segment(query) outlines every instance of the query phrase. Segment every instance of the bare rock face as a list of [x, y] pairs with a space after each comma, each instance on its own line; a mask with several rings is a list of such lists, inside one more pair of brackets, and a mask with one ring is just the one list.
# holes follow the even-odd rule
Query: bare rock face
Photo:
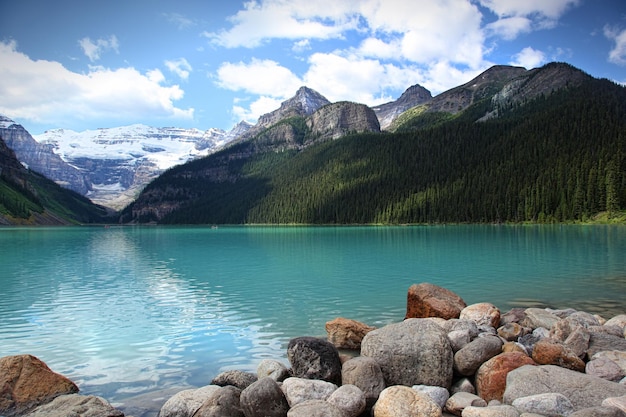
[[321, 107], [331, 103], [326, 98], [316, 91], [307, 87], [302, 87], [296, 92], [295, 96], [283, 102], [278, 109], [259, 117], [258, 126], [267, 127], [272, 125], [286, 118], [297, 116], [308, 116], [312, 114]]
[[405, 111], [411, 108], [430, 101], [432, 98], [431, 92], [421, 86], [416, 84], [408, 88], [397, 100], [374, 107], [373, 108], [380, 122], [381, 129], [387, 129], [398, 116]]
[[344, 101], [327, 105], [321, 108], [307, 118], [307, 125], [311, 131], [311, 135], [315, 140], [336, 139], [350, 133], [376, 132], [380, 132], [380, 125], [375, 112], [366, 105], [349, 102]]
[[0, 415], [9, 416], [19, 415], [37, 406], [49, 402], [59, 395], [76, 393], [80, 390], [72, 381], [65, 377], [52, 371], [44, 362], [31, 355], [19, 355], [15, 356], [8, 356], [0, 358]]
[[460, 317], [460, 312], [467, 306], [461, 297], [449, 290], [430, 283], [413, 284], [408, 290], [407, 297], [407, 309], [405, 318], [415, 318], [438, 317], [442, 318], [446, 320]]

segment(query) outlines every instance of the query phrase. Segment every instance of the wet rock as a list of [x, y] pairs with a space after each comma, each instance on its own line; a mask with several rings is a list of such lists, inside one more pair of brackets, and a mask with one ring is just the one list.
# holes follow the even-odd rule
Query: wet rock
[[448, 388], [452, 382], [453, 364], [453, 353], [446, 334], [442, 328], [428, 319], [408, 319], [402, 322], [391, 324], [375, 330], [365, 336], [362, 343], [361, 354], [376, 360], [382, 371], [387, 385], [404, 385], [408, 386], [419, 385], [434, 385]]
[[506, 378], [509, 372], [522, 366], [527, 365], [537, 365], [534, 361], [525, 354], [517, 352], [512, 352], [508, 353], [503, 353], [492, 358], [481, 365], [476, 374], [475, 381], [477, 394], [487, 402], [494, 400], [502, 401], [506, 383]]
[[344, 384], [336, 390], [328, 397], [327, 401], [335, 406], [343, 412], [344, 417], [358, 417], [366, 408], [366, 399], [365, 395], [361, 389], [354, 385], [348, 384]]
[[324, 380], [339, 385], [341, 384], [341, 371], [342, 365], [336, 347], [328, 341], [312, 337], [300, 337], [290, 340], [288, 345], [287, 352], [288, 361], [291, 363], [293, 376], [303, 378]]
[[486, 407], [469, 406], [463, 409], [462, 417], [520, 417], [520, 414], [515, 407], [508, 405], [490, 405]]
[[230, 370], [221, 373], [214, 378], [209, 385], [228, 386], [233, 386], [238, 388], [242, 390], [246, 388], [253, 383], [257, 381], [257, 375], [253, 374], [253, 373], [236, 370]]
[[522, 412], [534, 413], [550, 417], [566, 416], [570, 414], [574, 411], [574, 406], [568, 398], [559, 393], [545, 393], [519, 398], [513, 401], [512, 405]]
[[549, 330], [560, 320], [560, 318], [544, 309], [536, 308], [529, 308], [525, 310], [525, 318], [521, 324], [526, 327], [534, 329], [541, 327], [545, 328]]
[[466, 305], [462, 298], [450, 290], [429, 283], [413, 284], [408, 290], [407, 299], [407, 309], [405, 318], [415, 318], [438, 317], [446, 319], [458, 318], [461, 311]]
[[338, 388], [336, 384], [321, 380], [316, 380], [292, 377], [290, 377], [283, 382], [281, 389], [285, 396], [290, 407], [308, 400], [327, 400], [333, 392]]
[[445, 410], [449, 412], [454, 415], [461, 416], [463, 411], [467, 407], [471, 406], [480, 407], [487, 407], [487, 402], [481, 398], [476, 395], [470, 393], [464, 392], [458, 392], [451, 396], [446, 403]]
[[260, 379], [252, 384], [242, 391], [240, 398], [240, 403], [243, 411], [246, 417], [285, 417], [290, 407], [278, 383], [271, 378], [266, 377]]
[[481, 303], [477, 303], [466, 307], [460, 312], [460, 319], [467, 319], [476, 322], [479, 326], [483, 325], [498, 328], [500, 321], [500, 310], [494, 305], [490, 303], [485, 302]]
[[0, 358], [0, 415], [11, 416], [19, 414], [50, 401], [59, 395], [76, 393], [80, 390], [72, 381], [65, 377], [52, 371], [44, 362], [32, 355], [15, 355]]
[[324, 400], [309, 400], [298, 404], [289, 410], [286, 417], [346, 417], [340, 409], [334, 405]]
[[91, 417], [123, 417], [124, 413], [114, 407], [104, 399], [100, 397], [91, 395], [87, 396], [76, 394], [60, 395], [50, 402], [39, 406], [27, 415], [30, 417], [66, 417], [70, 416]]
[[541, 365], [555, 365], [580, 372], [584, 372], [585, 366], [584, 361], [579, 358], [577, 354], [567, 347], [549, 338], [545, 338], [535, 344], [532, 355], [532, 359], [537, 363]]
[[269, 377], [273, 379], [278, 382], [281, 382], [285, 379], [290, 376], [289, 369], [281, 362], [276, 360], [268, 359], [264, 359], [257, 365], [257, 378]]
[[180, 391], [165, 402], [159, 413], [159, 417], [185, 417], [192, 416], [213, 393], [220, 389], [220, 387], [215, 385], [210, 385], [196, 389], [191, 389]]
[[602, 401], [606, 398], [626, 395], [626, 386], [560, 367], [551, 365], [541, 366], [523, 366], [510, 372], [507, 377], [505, 391], [503, 397], [503, 403], [510, 404], [517, 398], [546, 393], [559, 393], [564, 395], [571, 401], [575, 410], [602, 405]]
[[362, 338], [370, 331], [375, 329], [375, 328], [355, 320], [343, 318], [337, 318], [326, 323], [325, 328], [327, 332], [328, 341], [340, 349], [360, 349]]
[[477, 338], [457, 352], [454, 356], [454, 368], [460, 375], [467, 376], [473, 375], [476, 371], [484, 362], [501, 353], [503, 343], [501, 339], [495, 336], [486, 336]]
[[211, 394], [198, 410], [193, 415], [193, 417], [245, 417], [240, 403], [240, 397], [242, 390], [232, 385], [228, 385], [220, 388]]
[[364, 356], [358, 356], [343, 363], [342, 370], [342, 380], [343, 384], [349, 384], [357, 386], [364, 394], [366, 399], [367, 405], [371, 407], [376, 401], [381, 393], [386, 387], [382, 371], [375, 359]]
[[440, 407], [426, 395], [418, 392], [406, 386], [398, 385], [386, 388], [381, 394], [374, 407], [374, 417], [442, 417], [442, 411]]

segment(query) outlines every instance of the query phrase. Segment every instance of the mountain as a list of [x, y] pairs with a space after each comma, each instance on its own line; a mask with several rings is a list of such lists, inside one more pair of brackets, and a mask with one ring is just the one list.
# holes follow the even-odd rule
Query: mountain
[[[566, 64], [550, 64], [530, 71], [514, 67], [494, 67], [470, 82], [435, 97], [430, 101], [409, 109], [397, 118], [405, 121], [395, 132], [382, 134], [375, 131], [353, 132], [340, 138], [316, 140], [310, 128], [316, 115], [292, 117], [266, 128], [263, 134], [239, 141], [209, 156], [171, 169], [149, 184], [135, 202], [122, 213], [121, 221], [135, 223], [307, 223], [330, 224], [478, 222], [553, 222], [586, 220], [601, 212], [613, 216], [626, 208], [626, 88], [605, 80], [598, 80]], [[293, 146], [274, 132], [290, 130], [299, 134]]]
[[14, 150], [19, 160], [35, 171], [39, 172], [63, 186], [90, 198], [94, 202], [116, 209], [121, 209], [133, 200], [146, 184], [170, 167], [207, 155], [250, 129], [251, 125], [245, 122], [240, 123], [229, 132], [214, 128], [206, 130], [174, 128], [170, 127], [158, 128], [138, 124], [129, 126], [91, 130], [80, 132], [64, 129], [54, 129], [33, 137], [23, 127], [4, 116], [0, 116], [0, 135], [7, 138], [7, 145]]
[[14, 151], [8, 147], [4, 140], [0, 136], [0, 225], [64, 225], [82, 223], [100, 223], [110, 220], [109, 214], [105, 208], [94, 204], [86, 198], [73, 191], [64, 188], [39, 174], [27, 169], [19, 162]]
[[415, 85], [408, 88], [397, 100], [373, 107], [373, 109], [377, 116], [382, 130], [386, 130], [399, 115], [411, 108], [431, 101], [432, 97], [431, 92], [419, 85]]

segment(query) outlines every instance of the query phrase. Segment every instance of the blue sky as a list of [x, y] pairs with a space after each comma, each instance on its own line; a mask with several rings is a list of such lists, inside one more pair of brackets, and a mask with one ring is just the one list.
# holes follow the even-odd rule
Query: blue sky
[[467, 81], [494, 64], [520, 65], [530, 69], [552, 61], [566, 61], [592, 75], [626, 84], [626, 0], [263, 0], [247, 1], [195, 0], [118, 0], [98, 1], [70, 0], [0, 0], [0, 113], [14, 119], [35, 135], [51, 128], [65, 128], [77, 131], [139, 123], [160, 127], [168, 126], [229, 129], [240, 120], [255, 122], [257, 117], [276, 108], [305, 84], [333, 101], [348, 100], [374, 105], [395, 99], [409, 86], [420, 83], [435, 95]]

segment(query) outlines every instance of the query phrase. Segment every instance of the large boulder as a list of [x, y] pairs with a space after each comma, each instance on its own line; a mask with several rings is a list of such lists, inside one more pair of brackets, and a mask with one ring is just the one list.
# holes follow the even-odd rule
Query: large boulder
[[375, 328], [355, 320], [339, 317], [326, 323], [325, 328], [328, 335], [327, 337], [329, 342], [341, 349], [360, 349], [362, 338], [370, 331], [375, 329]]
[[240, 402], [241, 389], [231, 385], [221, 387], [208, 397], [200, 408], [193, 414], [193, 417], [244, 417]]
[[397, 385], [386, 388], [381, 394], [373, 409], [373, 413], [374, 417], [442, 417], [442, 411], [440, 407], [427, 395], [416, 391], [406, 386]]
[[481, 365], [476, 374], [475, 381], [477, 394], [487, 402], [494, 400], [502, 401], [506, 383], [506, 378], [509, 372], [522, 366], [527, 365], [537, 365], [531, 358], [524, 354], [519, 352], [509, 352], [500, 354], [490, 359]]
[[285, 379], [290, 376], [289, 370], [282, 362], [272, 359], [264, 359], [257, 365], [257, 378], [269, 377], [273, 379], [278, 382], [281, 382]]
[[30, 417], [66, 417], [70, 416], [91, 417], [124, 417], [124, 413], [114, 407], [103, 398], [91, 395], [87, 396], [76, 394], [60, 395], [52, 401], [38, 407], [27, 415]]
[[521, 323], [519, 323], [528, 328], [535, 329], [541, 327], [550, 330], [560, 319], [559, 317], [545, 309], [535, 308], [528, 308], [524, 311], [525, 317]]
[[367, 405], [371, 407], [375, 403], [379, 396], [386, 386], [383, 374], [379, 364], [375, 359], [365, 356], [360, 356], [351, 359], [345, 362], [342, 367], [342, 383], [357, 386], [365, 395]]
[[246, 417], [285, 417], [290, 407], [281, 389], [276, 381], [269, 377], [264, 377], [255, 382], [242, 391], [240, 398], [241, 407]]
[[449, 388], [451, 384], [453, 373], [453, 354], [445, 331], [430, 319], [419, 319], [415, 318], [388, 325], [367, 334], [364, 338], [362, 343], [361, 354], [376, 360], [382, 371], [387, 385], [403, 385], [407, 386], [420, 385], [431, 385]]
[[626, 352], [626, 338], [617, 336], [614, 335], [596, 332], [590, 332], [590, 338], [587, 353], [588, 358], [590, 358], [597, 353], [603, 351], [622, 351]]
[[327, 401], [343, 411], [344, 417], [356, 417], [362, 414], [366, 408], [366, 399], [363, 391], [354, 385], [348, 384], [344, 384], [331, 394]]
[[321, 380], [315, 380], [293, 377], [284, 380], [281, 388], [290, 407], [293, 407], [298, 404], [308, 400], [327, 400], [333, 392], [338, 388], [336, 384]]
[[477, 338], [458, 351], [454, 356], [454, 368], [460, 375], [467, 376], [473, 375], [476, 371], [483, 363], [502, 352], [502, 348], [503, 342], [498, 336], [486, 336]]
[[341, 384], [341, 370], [342, 366], [337, 349], [333, 344], [325, 340], [312, 337], [300, 337], [290, 340], [288, 345], [287, 352], [288, 359], [291, 364], [293, 376], [303, 378], [324, 380], [339, 385]]
[[523, 366], [508, 373], [506, 380], [506, 386], [503, 399], [504, 404], [511, 404], [518, 398], [547, 393], [560, 393], [567, 397], [571, 402], [575, 410], [602, 405], [603, 400], [610, 397], [618, 397], [626, 394], [626, 386], [582, 373], [552, 365], [544, 365], [540, 366]]
[[227, 386], [233, 386], [239, 388], [241, 391], [253, 383], [258, 379], [256, 374], [251, 373], [238, 370], [229, 370], [219, 374], [211, 381], [210, 385]]
[[186, 417], [194, 415], [194, 414], [211, 395], [222, 387], [215, 385], [208, 385], [200, 388], [184, 390], [179, 392], [167, 400], [160, 409], [159, 417]]
[[413, 284], [408, 290], [407, 299], [407, 308], [405, 318], [416, 318], [439, 317], [447, 320], [453, 318], [458, 318], [462, 309], [466, 307], [466, 304], [461, 297], [449, 290], [429, 283]]
[[585, 365], [584, 361], [579, 358], [578, 355], [566, 346], [555, 341], [549, 338], [545, 338], [537, 342], [534, 347], [532, 354], [532, 359], [540, 365], [556, 365], [584, 373]]
[[59, 395], [76, 393], [80, 390], [71, 380], [51, 370], [44, 362], [32, 355], [15, 355], [0, 358], [0, 415], [11, 416], [23, 413], [39, 405], [47, 403]]

